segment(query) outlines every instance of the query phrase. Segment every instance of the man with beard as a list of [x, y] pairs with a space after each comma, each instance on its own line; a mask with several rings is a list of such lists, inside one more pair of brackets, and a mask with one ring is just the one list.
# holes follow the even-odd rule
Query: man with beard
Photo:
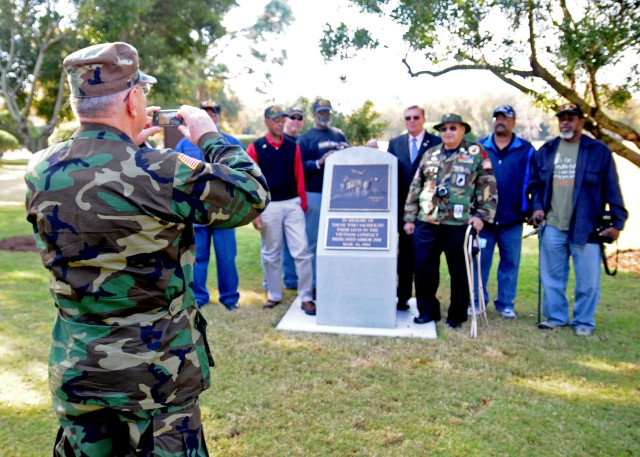
[[[545, 320], [537, 326], [541, 329], [552, 329], [563, 326], [571, 325], [576, 335], [584, 337], [591, 336], [595, 327], [594, 316], [599, 302], [601, 269], [600, 264], [600, 245], [606, 237], [612, 241], [617, 239], [629, 215], [624, 206], [615, 163], [611, 151], [605, 144], [582, 133], [586, 121], [581, 105], [570, 103], [561, 107], [557, 114], [560, 131], [559, 137], [544, 144], [534, 155], [530, 186], [533, 210], [531, 221], [536, 228], [544, 222], [540, 253], [540, 274], [544, 290], [543, 307]], [[569, 272], [569, 257], [573, 260], [575, 279], [575, 301], [573, 309], [573, 318], [569, 320], [569, 304], [566, 294]], [[612, 226], [596, 231], [609, 205]]]

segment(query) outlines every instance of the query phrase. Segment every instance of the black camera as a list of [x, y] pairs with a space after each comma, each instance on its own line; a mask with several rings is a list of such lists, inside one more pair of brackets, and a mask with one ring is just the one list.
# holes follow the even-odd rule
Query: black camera
[[602, 216], [598, 224], [595, 229], [595, 230], [598, 235], [598, 242], [605, 243], [609, 244], [614, 242], [614, 239], [610, 236], [606, 235], [601, 237], [600, 233], [609, 228], [613, 226], [612, 218], [611, 213], [607, 211]]
[[156, 126], [165, 127], [176, 127], [183, 124], [182, 118], [177, 117], [177, 109], [173, 109], [171, 110], [160, 110], [153, 113], [152, 120], [152, 125]]
[[444, 186], [438, 186], [436, 189], [436, 194], [439, 198], [443, 198], [448, 196], [448, 188]]

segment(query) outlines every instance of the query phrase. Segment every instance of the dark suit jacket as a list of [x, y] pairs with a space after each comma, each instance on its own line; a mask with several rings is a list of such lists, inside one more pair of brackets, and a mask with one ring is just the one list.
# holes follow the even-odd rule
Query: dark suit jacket
[[404, 206], [412, 179], [418, 167], [421, 158], [424, 152], [431, 147], [442, 143], [441, 138], [433, 135], [425, 131], [425, 135], [422, 143], [419, 147], [419, 152], [417, 157], [413, 164], [411, 164], [410, 157], [410, 152], [408, 144], [409, 140], [409, 134], [403, 134], [395, 137], [390, 140], [388, 148], [388, 152], [397, 157], [398, 161], [398, 230], [402, 230], [404, 224], [403, 220]]

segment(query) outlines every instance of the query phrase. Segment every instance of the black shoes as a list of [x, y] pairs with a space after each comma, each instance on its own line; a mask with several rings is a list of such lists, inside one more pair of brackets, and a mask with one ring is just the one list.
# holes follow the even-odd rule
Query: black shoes
[[398, 302], [397, 306], [397, 310], [400, 311], [406, 311], [410, 309], [410, 306], [405, 302], [407, 301], [401, 301], [403, 302]]
[[413, 318], [414, 323], [419, 324], [425, 324], [433, 321], [434, 320], [429, 318], [429, 317], [422, 315]]
[[223, 302], [223, 307], [224, 305], [226, 309], [230, 311], [236, 310], [238, 307], [238, 303], [236, 302], [237, 303], [224, 304]]
[[449, 328], [453, 329], [457, 329], [461, 328], [462, 324], [463, 323], [458, 322], [454, 322], [449, 320], [446, 321], [446, 326]]

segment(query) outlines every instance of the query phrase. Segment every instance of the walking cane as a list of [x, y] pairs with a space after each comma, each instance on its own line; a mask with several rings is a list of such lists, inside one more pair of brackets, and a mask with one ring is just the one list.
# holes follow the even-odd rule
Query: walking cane
[[527, 234], [523, 238], [527, 238], [534, 235], [538, 235], [538, 286], [537, 309], [537, 324], [540, 324], [541, 320], [541, 302], [542, 298], [541, 271], [540, 265], [541, 245], [541, 240], [545, 225], [543, 221], [538, 228]]
[[[470, 223], [466, 231], [464, 240], [465, 262], [466, 267], [472, 313], [471, 318], [471, 323], [470, 338], [477, 338], [478, 322], [478, 314], [484, 327], [488, 329], [488, 322], [486, 314], [486, 307], [484, 299], [484, 293], [481, 272], [481, 256], [477, 232]], [[478, 274], [478, 291], [477, 298], [478, 306], [476, 310], [475, 281], [473, 269], [473, 261], [474, 257], [476, 261], [476, 267]]]

